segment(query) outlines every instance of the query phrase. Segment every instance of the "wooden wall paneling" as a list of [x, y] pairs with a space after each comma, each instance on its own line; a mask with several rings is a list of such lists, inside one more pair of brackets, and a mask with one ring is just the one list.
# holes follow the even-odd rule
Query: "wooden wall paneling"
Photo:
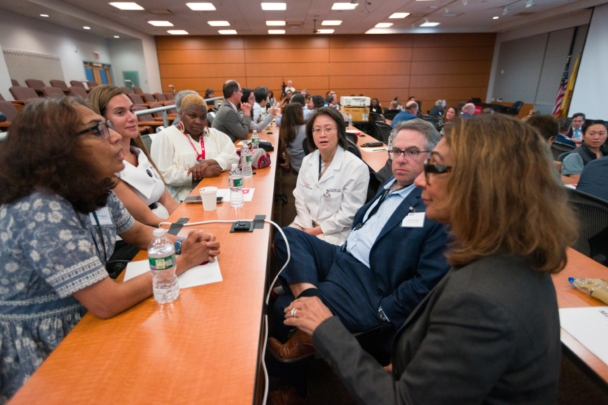
[[316, 49], [315, 47], [311, 49], [245, 49], [245, 63], [259, 63], [280, 62], [294, 63], [321, 62], [329, 62], [329, 54], [327, 48]]
[[435, 47], [413, 48], [412, 61], [463, 61], [486, 60], [492, 60], [493, 56], [493, 46], [491, 47]]
[[349, 62], [329, 62], [329, 74], [333, 76], [350, 75], [410, 75], [411, 65], [410, 61], [392, 62], [384, 62], [380, 63], [367, 61], [368, 62]]
[[367, 62], [372, 61], [376, 63], [381, 62], [410, 61], [412, 56], [412, 48], [370, 48], [364, 49], [342, 48], [330, 48], [329, 53], [330, 62]]
[[235, 49], [244, 49], [243, 41], [243, 37], [233, 37], [215, 36], [211, 37], [191, 36], [182, 37], [170, 36], [156, 36], [156, 42], [157, 50], [200, 50], [205, 49], [214, 50]]
[[247, 63], [246, 68], [248, 77], [257, 77], [278, 75], [301, 76], [299, 77], [329, 75], [329, 68], [327, 62], [316, 62], [312, 61], [308, 62], [293, 63], [287, 63], [283, 62], [275, 63], [268, 62], [260, 63]]
[[245, 76], [245, 65], [233, 63], [221, 64], [182, 64], [159, 64], [161, 77], [174, 78], [194, 78], [203, 76], [204, 77], [218, 77], [223, 78], [237, 76]]
[[485, 73], [489, 74], [492, 61], [461, 61], [439, 62], [421, 62], [411, 61], [411, 75], [446, 74], [462, 74]]
[[[308, 89], [329, 89], [329, 80], [328, 76], [322, 76], [302, 77], [285, 75], [283, 76], [272, 76], [250, 77], [245, 81], [246, 85], [241, 82], [241, 86], [253, 88], [260, 86], [265, 86], [271, 89], [281, 89], [283, 77], [285, 81], [292, 80], [294, 87], [298, 90], [305, 88]], [[324, 90], [322, 95], [324, 95], [327, 90]]]
[[413, 46], [414, 35], [400, 35], [380, 35], [376, 36], [372, 35], [363, 35], [333, 36], [329, 38], [329, 47], [334, 48], [409, 48]]
[[[224, 78], [212, 78], [200, 77], [198, 78], [179, 79], [165, 78], [161, 78], [163, 89], [168, 89], [169, 84], [175, 86], [176, 90], [179, 91], [188, 89], [204, 93], [207, 88], [214, 88], [216, 96], [222, 96], [222, 89], [224, 82], [228, 79]], [[236, 80], [240, 83], [246, 83], [246, 77], [231, 77], [230, 79]]]
[[329, 38], [321, 36], [287, 36], [283, 37], [261, 36], [248, 36], [243, 38], [244, 49], [263, 49], [261, 50], [270, 49], [327, 49], [329, 46]]
[[[453, 88], [437, 88], [415, 87], [410, 87], [410, 94], [421, 100], [432, 100], [434, 102], [439, 99], [449, 99], [453, 100], [466, 101], [474, 97], [484, 98], [487, 91], [487, 86], [483, 87]], [[407, 99], [401, 101], [405, 103]]]
[[176, 64], [191, 63], [208, 64], [241, 63], [241, 64], [245, 62], [244, 50], [222, 49], [224, 50], [159, 50], [158, 53], [159, 64]]
[[410, 84], [409, 75], [382, 76], [374, 75], [368, 76], [330, 76], [330, 80], [329, 84], [332, 89], [367, 88], [384, 89], [401, 88], [407, 88]]
[[426, 88], [437, 88], [474, 87], [487, 86], [489, 78], [489, 74], [447, 75], [410, 75], [410, 82], [412, 86]]

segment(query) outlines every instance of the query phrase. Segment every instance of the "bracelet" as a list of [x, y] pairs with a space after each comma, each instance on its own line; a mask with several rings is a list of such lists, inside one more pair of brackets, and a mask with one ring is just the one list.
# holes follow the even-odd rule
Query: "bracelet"
[[183, 237], [179, 237], [181, 238], [178, 238], [174, 245], [175, 249], [177, 255], [181, 255], [182, 252], [181, 249], [182, 242], [186, 239]]

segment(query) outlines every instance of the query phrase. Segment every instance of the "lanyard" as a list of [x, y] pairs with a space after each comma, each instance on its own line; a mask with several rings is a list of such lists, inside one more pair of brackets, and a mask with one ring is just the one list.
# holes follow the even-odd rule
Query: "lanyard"
[[368, 222], [371, 217], [377, 213], [382, 203], [384, 202], [391, 190], [391, 186], [384, 191], [384, 192], [378, 202], [372, 209], [371, 211], [367, 217], [363, 222], [358, 224], [355, 228], [355, 230], [357, 230], [364, 226], [366, 222]]
[[190, 143], [193, 149], [197, 155], [196, 158], [197, 161], [205, 160], [205, 152], [204, 137], [204, 133], [200, 135], [199, 139], [201, 148], [201, 153], [199, 154], [196, 149], [189, 135], [185, 132], [184, 133], [185, 137], [186, 136]]

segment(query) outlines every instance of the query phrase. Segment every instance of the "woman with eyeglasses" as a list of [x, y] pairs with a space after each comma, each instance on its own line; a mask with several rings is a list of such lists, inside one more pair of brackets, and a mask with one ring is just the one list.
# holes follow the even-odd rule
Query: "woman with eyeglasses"
[[[104, 266], [112, 254], [117, 233], [129, 244], [145, 250], [152, 239], [153, 228], [134, 220], [112, 191], [115, 184], [114, 174], [124, 169], [121, 135], [109, 128], [104, 117], [95, 113], [79, 99], [78, 98], [43, 99], [26, 105], [13, 121], [6, 140], [0, 149], [0, 190], [0, 264], [0, 401], [7, 401], [33, 373], [78, 322], [87, 311], [100, 318], [110, 318], [152, 296], [152, 276], [149, 272], [122, 283], [117, 283], [109, 278]], [[182, 253], [177, 259], [178, 274], [219, 254], [219, 244], [212, 235], [196, 230], [180, 243]], [[175, 243], [178, 238], [170, 236]]]
[[592, 161], [607, 156], [601, 149], [606, 142], [608, 135], [608, 130], [606, 122], [602, 120], [589, 120], [584, 127], [582, 144], [570, 153], [563, 159], [561, 173], [562, 175], [570, 177], [574, 182], [578, 181], [585, 166]]
[[302, 161], [294, 194], [297, 214], [291, 226], [336, 245], [342, 245], [350, 229], [356, 212], [365, 202], [369, 180], [369, 169], [363, 161], [353, 154], [347, 151], [348, 143], [345, 124], [340, 112], [332, 108], [323, 107], [313, 112], [306, 123], [306, 137], [310, 153]]
[[[426, 217], [449, 226], [453, 240], [447, 258], [453, 268], [416, 308], [394, 338], [390, 364], [384, 368], [369, 354], [363, 351], [356, 340], [316, 296], [298, 299], [285, 309], [287, 316], [285, 323], [312, 335], [312, 345], [327, 360], [358, 403], [373, 404], [543, 404], [556, 403], [561, 353], [559, 317], [555, 289], [550, 275], [560, 272], [567, 263], [566, 249], [576, 236], [576, 222], [546, 143], [531, 127], [515, 119], [497, 114], [476, 116], [467, 120], [459, 120], [447, 128], [444, 138], [436, 145], [415, 184], [422, 189], [421, 197], [426, 206]], [[295, 308], [296, 317], [289, 316]]]

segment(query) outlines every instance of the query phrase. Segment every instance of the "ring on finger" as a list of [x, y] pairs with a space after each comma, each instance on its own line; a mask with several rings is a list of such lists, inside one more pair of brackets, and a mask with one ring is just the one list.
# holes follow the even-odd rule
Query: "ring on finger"
[[290, 315], [292, 315], [290, 316], [294, 318], [296, 317], [297, 309], [295, 308], [294, 307], [291, 311]]

